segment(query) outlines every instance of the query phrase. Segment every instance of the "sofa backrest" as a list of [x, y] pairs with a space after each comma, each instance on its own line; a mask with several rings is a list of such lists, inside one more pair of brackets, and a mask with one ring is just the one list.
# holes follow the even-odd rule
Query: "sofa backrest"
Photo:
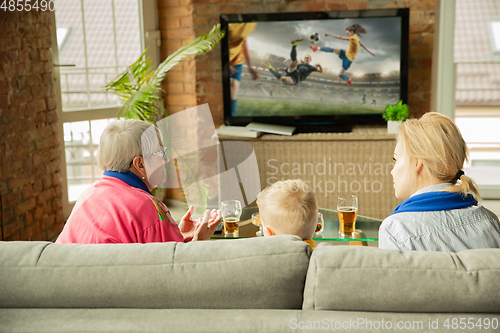
[[376, 311], [383, 312], [397, 312], [500, 313], [500, 249], [484, 249], [468, 250], [456, 253], [385, 250], [369, 247], [347, 246], [335, 246], [320, 244], [314, 251], [311, 259], [305, 287], [303, 309], [308, 310]]
[[46, 242], [0, 242], [0, 307], [7, 308], [17, 307], [36, 308], [140, 308], [255, 309], [301, 309], [306, 275], [312, 249], [297, 236], [277, 236], [273, 237], [233, 240], [206, 241], [189, 243], [111, 244], [84, 245], [76, 244], [54, 244]]

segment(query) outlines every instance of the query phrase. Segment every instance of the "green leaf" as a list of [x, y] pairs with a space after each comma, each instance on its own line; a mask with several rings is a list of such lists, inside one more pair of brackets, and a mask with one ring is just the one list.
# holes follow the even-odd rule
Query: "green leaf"
[[382, 115], [385, 120], [390, 121], [402, 121], [406, 120], [409, 116], [409, 112], [408, 107], [405, 103], [404, 105], [401, 99], [397, 104], [393, 105], [387, 105], [385, 111]]
[[152, 76], [152, 82], [154, 83], [162, 81], [170, 69], [179, 64], [187, 58], [193, 59], [192, 57], [210, 52], [224, 36], [225, 32], [220, 30], [220, 24], [216, 24], [209, 33], [198, 37], [190, 43], [180, 48], [161, 63]]

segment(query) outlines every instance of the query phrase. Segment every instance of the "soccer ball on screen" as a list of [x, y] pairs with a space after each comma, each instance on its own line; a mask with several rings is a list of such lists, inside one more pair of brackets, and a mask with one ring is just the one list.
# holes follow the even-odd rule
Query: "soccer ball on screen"
[[320, 38], [319, 39], [319, 35], [316, 31], [315, 33], [310, 34], [309, 38], [310, 42], [314, 44], [318, 42]]

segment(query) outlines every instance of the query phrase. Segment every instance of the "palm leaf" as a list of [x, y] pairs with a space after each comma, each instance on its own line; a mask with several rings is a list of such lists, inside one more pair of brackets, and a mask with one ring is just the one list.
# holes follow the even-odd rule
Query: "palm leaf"
[[144, 86], [133, 93], [125, 102], [118, 112], [117, 117], [124, 117], [130, 119], [135, 119], [146, 120], [146, 121], [150, 118], [155, 116], [157, 112], [156, 111], [155, 101], [161, 99], [160, 95], [158, 93], [158, 87], [152, 86]]
[[180, 48], [161, 63], [152, 76], [152, 83], [156, 83], [162, 81], [165, 77], [168, 71], [183, 61], [187, 58], [193, 59], [193, 57], [210, 52], [224, 36], [225, 32], [221, 31], [220, 24], [216, 24], [209, 33], [198, 37], [190, 43]]
[[131, 65], [123, 72], [105, 86], [105, 91], [111, 91], [117, 95], [124, 101], [131, 97], [135, 92], [145, 85], [147, 85], [152, 73], [150, 68], [151, 66], [151, 61], [149, 58], [145, 58], [145, 53], [147, 50], [138, 58], [138, 60]]

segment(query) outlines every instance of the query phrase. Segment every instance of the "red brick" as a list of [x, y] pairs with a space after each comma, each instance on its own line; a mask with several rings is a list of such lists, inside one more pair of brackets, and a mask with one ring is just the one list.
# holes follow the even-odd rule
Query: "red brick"
[[5, 106], [11, 105], [10, 104], [10, 98], [8, 94], [0, 94], [0, 105]]
[[46, 239], [45, 234], [45, 230], [44, 232], [42, 228], [42, 231], [38, 234], [34, 235], [31, 239], [31, 241], [48, 241], [48, 239]]
[[21, 197], [20, 192], [14, 192], [7, 195], [3, 195], [2, 198], [2, 207], [8, 207], [13, 205], [17, 203], [21, 200]]
[[[12, 223], [4, 225], [3, 231], [4, 233], [4, 238], [7, 240], [11, 237], [16, 233], [20, 231], [21, 227], [20, 223], [16, 222], [15, 222], [13, 223]], [[15, 239], [10, 239], [13, 240]]]
[[33, 214], [34, 210], [33, 210], [29, 212], [27, 212], [24, 216], [24, 224], [25, 226], [31, 224], [34, 220]]
[[179, 4], [179, 0], [158, 0], [157, 4], [158, 8], [162, 8], [178, 6]]
[[196, 93], [196, 84], [192, 83], [184, 83], [184, 91], [187, 93], [193, 94]]
[[16, 162], [12, 162], [11, 167], [11, 171], [12, 173], [16, 173], [23, 169], [23, 161], [14, 161]]
[[[11, 167], [10, 165], [6, 165], [1, 167], [0, 168], [0, 179], [8, 179], [12, 174]], [[5, 163], [5, 160], [0, 160], [0, 164]]]
[[164, 18], [160, 18], [160, 22], [159, 25], [161, 30], [163, 30], [179, 28], [181, 27], [180, 23], [180, 19], [178, 18], [168, 17], [170, 18], [162, 17]]
[[434, 34], [428, 34], [422, 38], [422, 42], [420, 43], [425, 44], [433, 45], [434, 41]]
[[192, 82], [195, 80], [195, 76], [194, 73], [186, 73], [180, 72], [178, 73], [169, 73], [167, 77], [167, 82]]
[[54, 188], [55, 196], [55, 197], [60, 198], [62, 197], [62, 187], [61, 183], [58, 183], [57, 185], [52, 188]]
[[52, 173], [59, 172], [60, 172], [61, 168], [61, 163], [59, 158], [55, 160], [54, 160], [47, 164], [47, 171]]
[[409, 1], [408, 3], [411, 11], [413, 10], [417, 10], [434, 11], [436, 2], [435, 0], [419, 0], [417, 1]]
[[61, 209], [62, 207], [62, 201], [61, 199], [56, 197], [57, 198], [54, 198], [52, 203], [53, 207], [53, 208], [55, 211]]
[[40, 112], [36, 114], [35, 119], [35, 124], [37, 125], [44, 124], [46, 121], [46, 113], [44, 112]]
[[40, 55], [40, 60], [43, 61], [51, 61], [52, 59], [52, 53], [49, 48], [45, 50], [41, 50], [39, 51]]
[[431, 57], [428, 57], [424, 58], [420, 58], [419, 61], [419, 66], [422, 68], [432, 68], [432, 59]]
[[171, 95], [167, 96], [167, 100], [169, 104], [185, 105], [187, 104], [191, 105], [192, 104], [196, 104], [196, 96], [194, 95], [184, 95], [178, 94], [180, 95]]
[[195, 37], [195, 36], [194, 32], [192, 28], [178, 28], [176, 29], [171, 29], [167, 30], [167, 38], [178, 39], [187, 38], [191, 39]]
[[1, 81], [0, 79], [0, 92], [5, 93], [7, 93], [10, 89], [10, 80], [6, 79], [2, 79]]
[[50, 110], [52, 111], [48, 111], [46, 114], [47, 123], [51, 124], [52, 123], [56, 123], [58, 121], [58, 117], [57, 112], [56, 110]]
[[43, 212], [44, 216], [45, 215], [49, 214], [52, 210], [52, 206], [51, 202], [47, 202], [42, 206]]
[[166, 93], [169, 94], [180, 94], [184, 93], [184, 87], [183, 83], [176, 83], [178, 82], [168, 83], [167, 81], [166, 88]]
[[47, 108], [46, 103], [44, 99], [39, 99], [35, 101], [35, 103], [36, 111], [39, 112], [47, 110]]
[[64, 223], [60, 222], [57, 222], [48, 229], [47, 234], [47, 238], [50, 240], [57, 237], [61, 232], [64, 226]]
[[29, 183], [29, 179], [27, 177], [24, 177], [20, 178], [14, 178], [9, 180], [8, 182], [8, 186], [11, 190], [15, 190], [21, 188], [25, 185]]
[[29, 52], [30, 56], [30, 59], [33, 61], [38, 61], [39, 59], [39, 54], [38, 50], [33, 50]]
[[183, 27], [192, 27], [193, 25], [193, 18], [191, 17], [182, 17], [180, 20], [180, 26]]
[[40, 207], [36, 207], [34, 213], [33, 212], [33, 217], [35, 220], [36, 221], [40, 221], [42, 219], [43, 215], [43, 209]]
[[202, 17], [198, 16], [199, 17], [194, 17], [192, 23], [194, 26], [198, 26], [207, 25], [207, 21], [208, 22], [206, 17]]
[[162, 18], [175, 18], [191, 16], [193, 12], [193, 10], [192, 6], [178, 6], [176, 7], [172, 7], [168, 9], [159, 11], [159, 17]]
[[31, 184], [28, 184], [24, 186], [22, 190], [23, 194], [23, 199], [26, 200], [32, 197], [33, 195], [33, 188]]
[[[326, 4], [322, 2], [304, 2], [306, 12], [307, 11], [325, 11], [326, 9]], [[348, 2], [354, 2], [352, 0]]]
[[17, 215], [20, 215], [26, 212], [35, 208], [36, 204], [36, 199], [32, 197], [26, 201], [23, 202], [18, 205], [15, 209]]
[[13, 216], [13, 214], [12, 214], [10, 209], [4, 209], [2, 212], [2, 221], [5, 223], [10, 220]]
[[434, 30], [434, 25], [432, 24], [416, 24], [410, 23], [410, 34], [415, 33], [433, 32]]
[[34, 193], [37, 194], [41, 191], [43, 190], [43, 181], [40, 179], [39, 179], [35, 181], [32, 187]]
[[222, 85], [219, 83], [206, 82], [206, 88], [207, 94], [212, 95], [214, 95], [221, 94], [222, 90]]

